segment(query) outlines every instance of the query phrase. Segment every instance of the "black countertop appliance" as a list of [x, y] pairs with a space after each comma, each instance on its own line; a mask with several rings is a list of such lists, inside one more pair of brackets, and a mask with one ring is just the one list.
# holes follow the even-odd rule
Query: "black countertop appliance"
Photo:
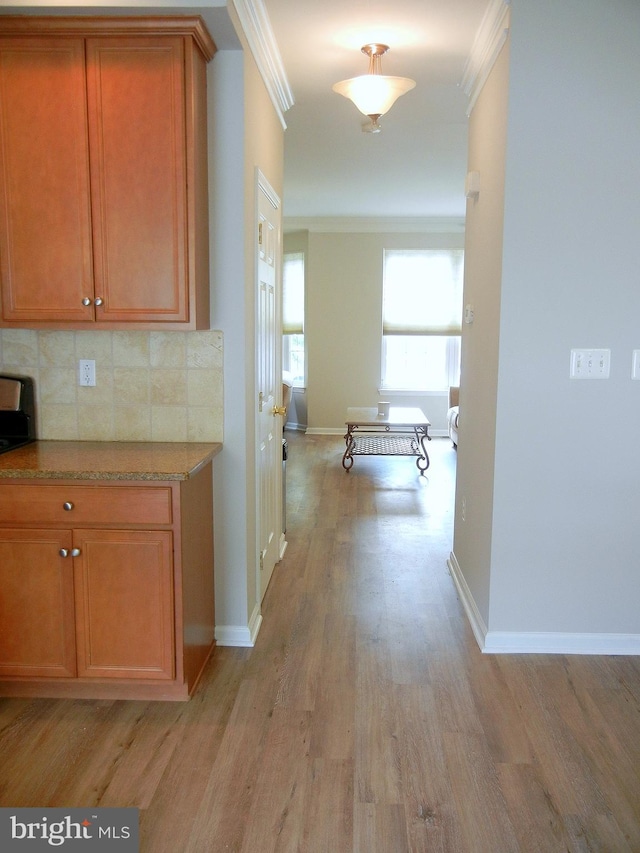
[[0, 374], [0, 453], [7, 452], [36, 440], [36, 424], [33, 379], [29, 377], [9, 374]]

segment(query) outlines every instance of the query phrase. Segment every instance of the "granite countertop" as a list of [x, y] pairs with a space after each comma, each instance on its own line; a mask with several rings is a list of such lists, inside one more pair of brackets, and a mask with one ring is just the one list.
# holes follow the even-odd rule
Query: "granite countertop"
[[107, 442], [75, 441], [37, 441], [0, 455], [0, 479], [18, 478], [23, 479], [128, 480], [158, 481], [163, 480], [185, 480], [194, 475], [222, 449], [222, 443]]

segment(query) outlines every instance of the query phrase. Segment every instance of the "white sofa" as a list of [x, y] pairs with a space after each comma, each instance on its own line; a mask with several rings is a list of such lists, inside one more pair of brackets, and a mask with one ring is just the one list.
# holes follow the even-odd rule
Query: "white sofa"
[[447, 415], [448, 433], [453, 445], [457, 450], [458, 440], [459, 408], [459, 387], [452, 385], [449, 389], [449, 407]]

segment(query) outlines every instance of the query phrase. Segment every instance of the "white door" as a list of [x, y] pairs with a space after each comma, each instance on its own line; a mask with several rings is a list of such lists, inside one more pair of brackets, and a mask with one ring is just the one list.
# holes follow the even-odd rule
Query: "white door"
[[265, 593], [275, 565], [282, 551], [282, 432], [283, 428], [281, 368], [280, 247], [280, 201], [262, 175], [258, 172], [258, 219], [256, 232], [257, 278], [256, 311], [257, 445], [258, 561], [258, 588], [261, 601]]

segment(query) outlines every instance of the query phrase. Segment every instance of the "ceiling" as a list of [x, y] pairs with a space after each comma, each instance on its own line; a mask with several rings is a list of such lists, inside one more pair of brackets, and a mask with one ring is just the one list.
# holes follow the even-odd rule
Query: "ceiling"
[[[465, 212], [464, 184], [467, 158], [467, 98], [460, 86], [467, 61], [490, 0], [264, 0], [295, 103], [286, 114], [284, 200], [284, 217], [463, 217]], [[367, 72], [368, 59], [359, 49], [369, 42], [383, 42], [391, 48], [382, 61], [383, 74], [412, 77], [417, 87], [400, 98], [380, 122], [384, 129], [378, 134], [361, 132], [366, 119], [349, 100], [331, 91], [335, 82]]]

